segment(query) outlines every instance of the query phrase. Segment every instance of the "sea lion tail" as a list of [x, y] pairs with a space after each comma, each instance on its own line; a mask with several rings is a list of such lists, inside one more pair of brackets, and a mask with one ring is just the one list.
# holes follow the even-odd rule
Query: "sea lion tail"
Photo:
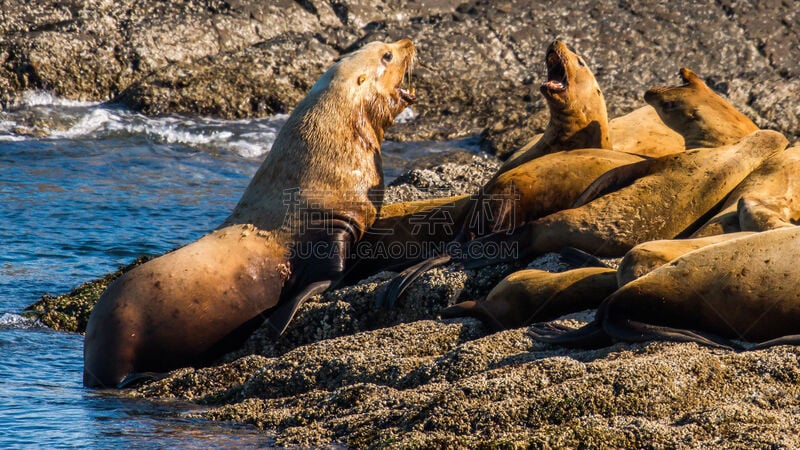
[[422, 275], [433, 268], [441, 266], [450, 262], [452, 258], [449, 254], [429, 258], [406, 269], [388, 283], [383, 291], [376, 299], [376, 306], [382, 308], [391, 308], [410, 285]]
[[788, 336], [783, 336], [763, 342], [757, 344], [748, 350], [759, 350], [764, 349], [775, 346], [784, 345], [800, 345], [800, 335], [786, 335]]

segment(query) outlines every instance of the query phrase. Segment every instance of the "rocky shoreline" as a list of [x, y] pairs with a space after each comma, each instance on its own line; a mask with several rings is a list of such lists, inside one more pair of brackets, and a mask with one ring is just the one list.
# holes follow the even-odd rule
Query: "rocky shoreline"
[[[545, 46], [556, 37], [565, 40], [588, 60], [605, 92], [611, 118], [642, 105], [641, 95], [650, 85], [671, 84], [679, 66], [690, 66], [760, 126], [780, 131], [796, 140], [800, 133], [800, 73], [795, 63], [800, 57], [800, 15], [790, 2], [776, 2], [768, 8], [757, 2], [699, 2], [682, 5], [680, 13], [657, 1], [537, 3], [532, 1], [474, 2], [400, 0], [387, 3], [367, 0], [354, 2], [221, 0], [160, 2], [74, 0], [56, 3], [37, 1], [0, 8], [0, 105], [12, 109], [25, 90], [43, 89], [71, 99], [112, 101], [152, 115], [179, 114], [240, 118], [288, 112], [322, 72], [341, 54], [371, 40], [410, 37], [420, 50], [415, 82], [420, 99], [415, 120], [396, 125], [386, 138], [396, 140], [448, 139], [481, 133], [483, 148], [501, 156], [519, 147], [546, 124], [547, 114], [538, 92]], [[427, 272], [391, 311], [375, 308], [375, 296], [394, 274], [383, 272], [359, 283], [314, 297], [302, 307], [283, 339], [273, 342], [262, 330], [213, 368], [180, 370], [124, 394], [135, 397], [192, 400], [208, 407], [194, 417], [252, 423], [276, 438], [276, 445], [314, 447], [342, 444], [348, 447], [539, 448], [585, 447], [590, 448], [783, 448], [800, 446], [800, 350], [789, 346], [739, 353], [676, 343], [621, 344], [598, 350], [568, 350], [535, 342], [525, 327], [493, 334], [475, 319], [440, 320], [439, 310], [458, 301], [479, 298], [515, 267], [503, 265], [470, 272], [451, 265]], [[492, 158], [472, 157], [455, 163], [417, 169], [401, 176], [388, 190], [387, 202], [424, 198], [432, 192], [469, 193], [482, 184], [500, 164]], [[80, 332], [98, 295], [116, 274], [111, 274], [61, 297], [44, 297], [27, 312], [56, 329]], [[577, 327], [591, 319], [592, 311], [562, 318], [564, 324]], [[561, 270], [555, 255], [533, 260], [532, 266]]]
[[[394, 309], [375, 308], [376, 295], [395, 274], [384, 271], [354, 285], [320, 294], [305, 303], [281, 340], [272, 340], [267, 329], [258, 330], [241, 349], [225, 356], [217, 366], [201, 369], [184, 368], [121, 395], [150, 399], [192, 401], [208, 408], [190, 417], [252, 424], [260, 428], [280, 446], [320, 447], [338, 443], [348, 447], [437, 448], [610, 448], [785, 448], [800, 445], [797, 433], [800, 404], [800, 350], [789, 346], [739, 353], [682, 343], [619, 344], [598, 350], [570, 350], [535, 342], [527, 328], [493, 333], [475, 319], [439, 320], [439, 311], [458, 301], [483, 297], [505, 275], [519, 268], [507, 264], [469, 272], [450, 264], [427, 273], [410, 288]], [[451, 185], [454, 194], [472, 191], [496, 170], [498, 163], [476, 155], [471, 160], [409, 171], [387, 188], [393, 200], [419, 198], [429, 186]], [[52, 326], [85, 324], [92, 306], [107, 282], [117, 273], [75, 289], [71, 295], [48, 297], [37, 303], [34, 315]], [[531, 261], [529, 266], [558, 272], [570, 268], [552, 253]], [[561, 323], [577, 328], [592, 319], [594, 310], [560, 318]]]
[[610, 3], [581, 1], [539, 3], [531, 0], [487, 1], [326, 1], [186, 0], [174, 2], [74, 0], [54, 3], [38, 0], [0, 7], [0, 106], [12, 109], [25, 90], [47, 90], [68, 99], [118, 102], [151, 115], [174, 113], [232, 118], [255, 117], [290, 111], [324, 70], [340, 55], [369, 41], [410, 37], [420, 52], [414, 79], [420, 99], [415, 120], [392, 128], [387, 138], [395, 140], [449, 139], [481, 133], [484, 149], [502, 156], [516, 149], [547, 124], [547, 112], [538, 90], [544, 68], [542, 63], [546, 45], [557, 37], [587, 59], [605, 93], [611, 118], [643, 105], [642, 94], [648, 87], [673, 83], [679, 66], [691, 67], [761, 127], [779, 130], [796, 140], [800, 134], [800, 116], [793, 98], [800, 96], [800, 78], [796, 62], [800, 57], [800, 12], [789, 2], [690, 2], [677, 9], [653, 0]]

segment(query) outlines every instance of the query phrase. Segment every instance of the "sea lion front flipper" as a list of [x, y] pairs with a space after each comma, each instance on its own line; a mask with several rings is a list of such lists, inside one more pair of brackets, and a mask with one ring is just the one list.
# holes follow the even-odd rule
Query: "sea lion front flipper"
[[315, 223], [313, 229], [304, 232], [293, 248], [290, 262], [291, 276], [284, 286], [277, 306], [266, 312], [267, 316], [266, 323], [274, 338], [281, 336], [304, 301], [313, 296], [324, 291], [339, 281], [343, 276], [346, 261], [353, 243], [357, 240], [358, 232], [351, 222], [345, 219], [330, 219], [322, 223]]
[[383, 291], [376, 299], [376, 306], [384, 308], [388, 308], [393, 307], [398, 299], [412, 283], [422, 275], [433, 268], [441, 266], [450, 262], [452, 258], [449, 254], [429, 258], [406, 269], [388, 283]]
[[616, 191], [631, 184], [640, 178], [648, 174], [653, 166], [657, 159], [649, 159], [614, 168], [610, 170], [599, 177], [586, 188], [578, 197], [571, 207], [575, 208], [580, 207], [605, 194]]
[[333, 280], [325, 280], [312, 283], [308, 285], [301, 291], [290, 299], [282, 300], [277, 307], [273, 309], [266, 321], [268, 327], [272, 334], [273, 338], [277, 338], [283, 334], [299, 308], [307, 299], [319, 293], [323, 292], [331, 286]]

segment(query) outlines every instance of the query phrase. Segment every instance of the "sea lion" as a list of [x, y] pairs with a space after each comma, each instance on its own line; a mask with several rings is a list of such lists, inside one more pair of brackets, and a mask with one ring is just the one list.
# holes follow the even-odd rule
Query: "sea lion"
[[548, 46], [545, 60], [547, 67], [547, 80], [541, 85], [540, 90], [547, 103], [550, 115], [549, 121], [544, 133], [527, 144], [502, 166], [498, 174], [505, 172], [543, 155], [559, 151], [586, 148], [596, 148], [611, 149], [612, 145], [609, 134], [607, 110], [602, 92], [592, 72], [582, 58], [568, 49], [566, 45], [559, 41], [555, 41]]
[[664, 123], [682, 135], [687, 149], [700, 148], [711, 148], [735, 143], [740, 139], [758, 129], [752, 121], [708, 87], [694, 72], [685, 67], [679, 70], [683, 85], [667, 87], [655, 87], [648, 90], [644, 96], [646, 102], [655, 108]]
[[783, 226], [791, 226], [800, 223], [800, 147], [792, 147], [773, 156], [747, 177], [728, 197], [717, 214], [693, 234], [694, 238], [738, 231], [762, 231]]
[[751, 232], [739, 232], [699, 238], [659, 240], [651, 241], [637, 245], [627, 252], [620, 262], [617, 271], [617, 280], [620, 287], [691, 251], [710, 245], [752, 234]]
[[239, 344], [266, 319], [276, 334], [283, 330], [302, 301], [339, 279], [349, 248], [373, 222], [382, 199], [383, 181], [380, 146], [385, 130], [399, 113], [416, 100], [413, 92], [401, 87], [404, 77], [410, 73], [415, 52], [412, 42], [406, 39], [391, 43], [371, 43], [346, 56], [324, 73], [288, 118], [266, 158], [229, 217], [215, 231], [186, 246], [141, 265], [116, 280], [100, 298], [89, 319], [84, 346], [84, 385], [91, 387], [115, 387], [143, 372], [163, 372], [187, 365], [206, 365]]
[[560, 273], [553, 273], [536, 269], [521, 270], [506, 277], [489, 293], [485, 300], [479, 302], [473, 301], [462, 302], [447, 308], [441, 312], [442, 318], [448, 318], [469, 316], [477, 318], [496, 331], [524, 326], [534, 322], [551, 320], [572, 312], [595, 308], [609, 295], [617, 289], [616, 273], [615, 269], [591, 267], [575, 269]]
[[581, 193], [585, 191], [593, 181], [611, 169], [643, 161], [641, 156], [605, 149], [578, 149], [544, 155], [517, 167], [496, 175], [483, 187], [463, 225], [465, 239], [471, 239], [494, 232], [511, 230], [523, 224], [571, 207]]
[[[609, 135], [613, 150], [649, 157], [658, 157], [686, 150], [683, 136], [664, 123], [657, 112], [652, 106], [646, 105], [622, 116], [611, 119], [608, 123]], [[513, 161], [519, 157], [541, 138], [543, 134], [538, 134], [524, 147], [514, 153], [508, 158], [507, 162]]]
[[580, 329], [572, 331], [548, 330], [548, 326], [536, 327], [540, 340], [564, 346], [599, 347], [618, 341], [636, 342], [654, 340], [691, 341], [715, 347], [738, 348], [730, 339], [742, 340], [760, 343], [757, 349], [780, 344], [800, 344], [800, 265], [796, 264], [800, 256], [800, 226], [756, 233], [701, 248], [686, 254], [627, 284], [603, 301], [593, 322]]
[[788, 142], [779, 132], [761, 130], [748, 135], [735, 144], [709, 149], [698, 149], [632, 164], [611, 170], [599, 178], [579, 197], [574, 208], [558, 212], [517, 228], [512, 235], [497, 233], [468, 243], [462, 253], [469, 267], [506, 260], [509, 258], [482, 258], [480, 248], [500, 241], [518, 244], [523, 253], [507, 257], [531, 256], [558, 250], [564, 247], [574, 247], [598, 256], [621, 256], [637, 244], [657, 239], [669, 239], [690, 234], [699, 223], [705, 223], [707, 214], [731, 192], [743, 179], [768, 158], [784, 149]]

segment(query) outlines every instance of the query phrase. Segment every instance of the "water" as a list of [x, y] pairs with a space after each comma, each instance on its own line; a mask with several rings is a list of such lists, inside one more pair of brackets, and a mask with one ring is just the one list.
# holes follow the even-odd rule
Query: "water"
[[[262, 161], [285, 117], [236, 121], [171, 117], [154, 119], [107, 105], [63, 101], [42, 93], [29, 93], [22, 108], [0, 113], [0, 362], [0, 447], [175, 447], [188, 448], [269, 446], [269, 439], [254, 428], [187, 419], [185, 414], [198, 408], [194, 405], [122, 399], [111, 394], [82, 388], [82, 335], [54, 332], [18, 315], [22, 309], [45, 293], [58, 294], [113, 270], [143, 254], [159, 254], [197, 239], [225, 219]], [[447, 143], [403, 144], [386, 144], [386, 179], [392, 179], [421, 155], [458, 149], [475, 150], [473, 141]]]

